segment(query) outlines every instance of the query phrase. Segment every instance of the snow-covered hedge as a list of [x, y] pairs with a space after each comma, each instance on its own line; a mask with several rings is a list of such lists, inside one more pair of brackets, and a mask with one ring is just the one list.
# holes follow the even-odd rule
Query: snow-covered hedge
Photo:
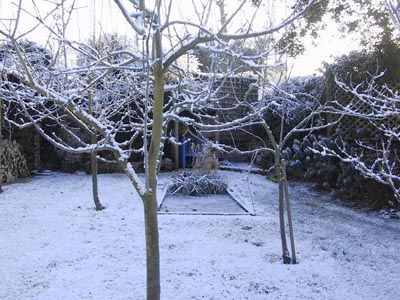
[[326, 157], [312, 151], [312, 149], [321, 149], [322, 146], [334, 149], [339, 146], [345, 149], [350, 153], [354, 153], [361, 150], [356, 145], [341, 140], [338, 136], [329, 138], [322, 135], [317, 136], [312, 134], [300, 140], [295, 139], [291, 147], [286, 147], [283, 151], [283, 155], [288, 164], [288, 174], [291, 178], [312, 181], [316, 183], [318, 187], [327, 190], [334, 190], [340, 193], [342, 197], [352, 201], [355, 204], [359, 206], [368, 206], [374, 208], [379, 208], [390, 203], [395, 203], [393, 193], [387, 185], [385, 185], [365, 176], [354, 168], [350, 163], [346, 163], [335, 157]]
[[323, 99], [323, 95], [325, 88], [325, 79], [321, 76], [305, 76], [303, 77], [295, 77], [279, 84], [275, 87], [266, 91], [262, 101], [264, 106], [269, 106], [270, 108], [264, 115], [264, 116], [274, 133], [278, 136], [280, 129], [280, 121], [282, 116], [284, 117], [285, 123], [284, 131], [287, 132], [296, 125], [318, 107]]

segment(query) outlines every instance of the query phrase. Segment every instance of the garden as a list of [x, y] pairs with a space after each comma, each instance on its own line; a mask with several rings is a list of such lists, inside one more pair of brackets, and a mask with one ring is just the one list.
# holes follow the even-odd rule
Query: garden
[[[0, 263], [0, 299], [396, 299], [400, 275], [397, 261], [400, 229], [400, 4], [393, 0], [339, 2], [324, 0], [292, 1], [194, 1], [182, 12], [182, 1], [107, 0], [88, 3], [80, 0], [5, 3], [0, 1]], [[330, 44], [331, 50], [310, 59], [321, 61], [313, 73], [298, 67], [335, 27], [343, 48]], [[353, 51], [343, 43], [351, 40], [359, 42]]]

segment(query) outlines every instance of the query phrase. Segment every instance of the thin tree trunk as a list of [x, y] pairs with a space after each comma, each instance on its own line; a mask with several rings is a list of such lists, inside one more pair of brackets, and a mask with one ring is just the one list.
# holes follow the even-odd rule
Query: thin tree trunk
[[[179, 170], [179, 146], [180, 145], [176, 144], [174, 146], [174, 152], [175, 160], [174, 162], [175, 170]], [[179, 125], [178, 121], [174, 121], [174, 133], [176, 141], [177, 142], [179, 142]]]
[[291, 261], [288, 250], [286, 236], [285, 227], [284, 206], [283, 194], [284, 194], [283, 190], [284, 190], [283, 186], [283, 182], [281, 179], [279, 182], [279, 213], [280, 231], [282, 247], [282, 255], [283, 263], [288, 265]]
[[[283, 175], [281, 161], [283, 144], [284, 128], [284, 114], [282, 114], [280, 127], [279, 146], [280, 147], [276, 147], [275, 154], [275, 167], [277, 171], [279, 183], [279, 214], [280, 228], [282, 247], [282, 256], [284, 264], [290, 264], [291, 260], [287, 245], [285, 225], [284, 206], [284, 177]], [[286, 99], [284, 99], [282, 109], [284, 113], [286, 110]]]
[[[96, 155], [97, 157], [97, 151], [93, 150], [91, 154], [90, 155], [91, 173], [92, 181], [92, 192], [93, 198], [95, 205], [96, 210], [99, 211], [103, 210], [104, 207], [102, 205], [99, 199], [98, 190], [98, 184], [97, 175], [98, 171], [97, 160]], [[93, 95], [90, 91], [88, 99], [89, 114], [93, 115]], [[90, 137], [91, 141], [92, 146], [93, 145], [97, 143], [97, 136], [95, 132], [93, 132]]]
[[282, 160], [282, 171], [284, 187], [284, 190], [286, 202], [287, 216], [288, 220], [289, 232], [291, 248], [292, 258], [292, 263], [295, 264], [297, 263], [296, 257], [295, 244], [294, 233], [292, 221], [291, 209], [289, 196], [288, 185], [286, 170], [286, 164], [285, 160]]
[[164, 74], [162, 62], [162, 47], [161, 34], [158, 29], [154, 34], [153, 44], [156, 62], [154, 66], [154, 92], [153, 119], [150, 147], [148, 155], [148, 178], [150, 190], [143, 196], [145, 225], [147, 269], [147, 300], [160, 300], [160, 271], [159, 240], [157, 210], [157, 168], [161, 143], [163, 115], [164, 95]]
[[40, 134], [37, 130], [33, 130], [33, 152], [34, 156], [33, 169], [37, 171], [41, 171], [42, 170], [41, 161], [41, 138]]
[[149, 192], [143, 197], [145, 226], [146, 248], [147, 279], [147, 300], [160, 300], [160, 268], [159, 245], [158, 220], [157, 217], [157, 206], [156, 193]]
[[[219, 8], [220, 18], [220, 24], [221, 26], [225, 26], [223, 29], [224, 34], [225, 33], [227, 32], [226, 21], [225, 4], [225, 0], [220, 0], [216, 2], [216, 3]], [[221, 65], [222, 72], [227, 72], [228, 70], [229, 62], [230, 58], [229, 55], [226, 55], [226, 56], [223, 62], [222, 63], [222, 67]]]
[[[90, 158], [91, 166], [92, 188], [93, 200], [94, 200], [96, 211], [100, 211], [104, 209], [99, 199], [98, 190], [97, 170], [98, 172], [97, 159], [96, 157], [98, 152], [94, 151], [91, 154]], [[93, 134], [92, 139], [92, 143], [97, 141], [96, 140], [96, 136], [97, 135]], [[93, 139], [93, 135], [94, 137], [94, 142]]]
[[279, 156], [280, 158], [280, 153], [276, 152], [275, 155], [275, 164], [276, 172], [279, 184], [279, 218], [280, 230], [282, 249], [282, 255], [283, 263], [286, 264], [290, 264], [291, 261], [290, 256], [288, 251], [286, 235], [285, 227], [284, 204], [284, 185], [282, 173], [280, 163]]

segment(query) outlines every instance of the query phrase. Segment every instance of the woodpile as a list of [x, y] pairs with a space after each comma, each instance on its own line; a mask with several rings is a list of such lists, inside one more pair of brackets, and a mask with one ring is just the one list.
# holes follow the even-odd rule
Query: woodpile
[[20, 145], [16, 142], [12, 142], [8, 140], [4, 140], [0, 142], [0, 182], [11, 182], [21, 177], [25, 177], [29, 175], [29, 172], [25, 158], [22, 154], [20, 149]]

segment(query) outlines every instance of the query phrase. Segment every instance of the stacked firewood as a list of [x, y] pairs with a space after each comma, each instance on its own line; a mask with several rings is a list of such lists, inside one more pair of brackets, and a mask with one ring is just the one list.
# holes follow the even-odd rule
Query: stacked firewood
[[0, 182], [10, 182], [15, 180], [21, 177], [25, 177], [29, 175], [29, 172], [25, 158], [21, 152], [20, 146], [16, 141], [12, 142], [8, 140], [4, 140], [0, 142]]

